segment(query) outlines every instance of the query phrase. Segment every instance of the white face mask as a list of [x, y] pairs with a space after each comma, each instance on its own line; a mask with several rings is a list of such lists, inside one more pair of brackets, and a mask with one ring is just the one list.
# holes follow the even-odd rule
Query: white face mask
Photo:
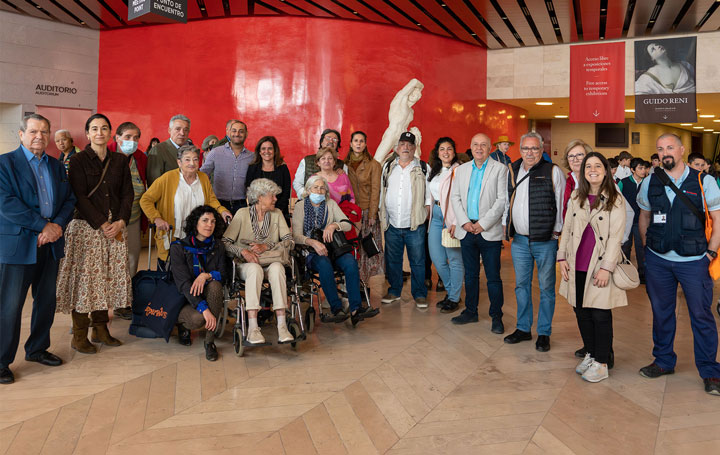
[[118, 144], [120, 151], [126, 155], [130, 155], [132, 154], [137, 150], [138, 144], [139, 143], [135, 141], [125, 140]]

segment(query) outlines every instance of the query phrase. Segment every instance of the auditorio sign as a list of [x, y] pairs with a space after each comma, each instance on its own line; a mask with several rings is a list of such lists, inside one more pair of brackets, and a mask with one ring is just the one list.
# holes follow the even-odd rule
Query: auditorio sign
[[129, 0], [128, 11], [128, 20], [141, 20], [145, 22], [174, 22], [187, 23], [187, 0]]
[[574, 122], [611, 123], [624, 123], [624, 86], [625, 64], [625, 46], [624, 42], [585, 45], [575, 45], [570, 47], [570, 100], [569, 121]]

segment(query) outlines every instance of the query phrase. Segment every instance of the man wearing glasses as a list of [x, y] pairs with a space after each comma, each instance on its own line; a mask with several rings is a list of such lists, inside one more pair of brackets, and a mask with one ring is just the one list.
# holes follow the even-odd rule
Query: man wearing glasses
[[540, 305], [538, 314], [536, 350], [546, 352], [550, 350], [549, 340], [555, 304], [555, 284], [556, 278], [555, 265], [558, 245], [557, 240], [562, 229], [562, 210], [565, 179], [559, 167], [542, 159], [543, 149], [543, 140], [541, 135], [533, 131], [523, 135], [520, 141], [521, 159], [511, 165], [508, 180], [508, 202], [506, 206], [504, 220], [507, 238], [513, 237], [511, 251], [516, 278], [517, 322], [517, 329], [504, 339], [505, 343], [512, 344], [532, 339], [531, 331], [533, 315], [532, 290], [533, 263], [537, 263], [540, 292]]

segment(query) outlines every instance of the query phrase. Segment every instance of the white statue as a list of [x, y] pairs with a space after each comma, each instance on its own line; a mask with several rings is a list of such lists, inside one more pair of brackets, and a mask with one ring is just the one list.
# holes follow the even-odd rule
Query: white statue
[[[421, 92], [424, 86], [421, 82], [414, 78], [396, 94], [391, 103], [388, 115], [389, 125], [383, 135], [381, 142], [376, 150], [374, 157], [376, 161], [383, 163], [388, 154], [392, 151], [397, 144], [399, 138], [402, 133], [407, 131], [409, 125], [413, 119], [414, 112], [412, 107], [421, 97]], [[416, 136], [416, 156], [420, 156], [420, 144], [421, 138], [419, 130], [414, 126], [410, 131]]]

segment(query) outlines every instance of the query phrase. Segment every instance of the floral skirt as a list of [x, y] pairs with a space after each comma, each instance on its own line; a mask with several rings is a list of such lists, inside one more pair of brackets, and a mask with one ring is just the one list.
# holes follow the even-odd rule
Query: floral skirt
[[123, 240], [107, 239], [100, 230], [95, 230], [84, 220], [75, 219], [70, 222], [65, 233], [65, 257], [60, 261], [57, 282], [57, 312], [69, 313], [74, 310], [80, 313], [88, 313], [93, 311], [129, 307], [132, 302], [132, 289], [128, 266], [127, 229], [123, 229]]
[[360, 233], [359, 237], [362, 238], [371, 233], [380, 248], [380, 253], [369, 259], [361, 246], [359, 250], [359, 255], [358, 262], [360, 279], [364, 281], [365, 285], [369, 286], [369, 278], [376, 275], [384, 274], [384, 255], [382, 247], [382, 239], [383, 239], [380, 220], [376, 219], [375, 223], [371, 228], [368, 218], [368, 210], [362, 210], [362, 216]]

